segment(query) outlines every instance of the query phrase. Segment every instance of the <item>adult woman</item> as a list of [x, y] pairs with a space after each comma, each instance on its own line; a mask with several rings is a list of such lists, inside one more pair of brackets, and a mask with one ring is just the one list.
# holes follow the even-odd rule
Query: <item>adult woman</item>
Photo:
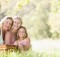
[[16, 39], [16, 33], [18, 29], [22, 24], [22, 21], [20, 17], [17, 16], [13, 18], [13, 22], [14, 20], [13, 25], [10, 31], [6, 32], [5, 39], [5, 44], [10, 44], [8, 45], [13, 44], [14, 44], [14, 43]]
[[[6, 31], [9, 31], [12, 26], [13, 22], [13, 21], [12, 17], [4, 17], [4, 22], [3, 20], [2, 25], [0, 29], [2, 36], [0, 39], [1, 39], [4, 41], [5, 44], [5, 35]], [[2, 38], [3, 38], [4, 39], [2, 39]], [[1, 42], [0, 41], [0, 43], [1, 43]]]

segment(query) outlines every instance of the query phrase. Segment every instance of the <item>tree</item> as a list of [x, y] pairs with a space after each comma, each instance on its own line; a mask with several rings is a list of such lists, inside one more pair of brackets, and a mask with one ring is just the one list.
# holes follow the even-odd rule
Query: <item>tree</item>
[[49, 16], [48, 23], [49, 24], [51, 29], [49, 30], [52, 32], [52, 36], [55, 35], [57, 35], [57, 37], [60, 37], [59, 35], [60, 33], [60, 0], [51, 0], [51, 11]]
[[12, 16], [12, 17], [16, 15], [20, 15], [22, 17], [23, 23], [23, 24], [27, 29], [30, 36], [36, 38], [41, 38], [50, 37], [50, 33], [49, 29], [50, 29], [47, 23], [48, 18], [50, 9], [50, 0], [1, 0], [1, 8], [0, 12], [1, 10], [0, 14], [3, 13], [5, 17], [6, 15], [11, 16]]

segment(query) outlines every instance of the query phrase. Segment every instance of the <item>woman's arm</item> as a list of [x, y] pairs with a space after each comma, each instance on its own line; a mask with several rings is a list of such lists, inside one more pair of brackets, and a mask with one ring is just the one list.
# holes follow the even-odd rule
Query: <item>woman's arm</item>
[[5, 44], [10, 44], [11, 39], [11, 35], [9, 31], [5, 33]]
[[15, 40], [14, 45], [16, 45], [17, 47], [18, 43], [17, 40], [16, 42]]

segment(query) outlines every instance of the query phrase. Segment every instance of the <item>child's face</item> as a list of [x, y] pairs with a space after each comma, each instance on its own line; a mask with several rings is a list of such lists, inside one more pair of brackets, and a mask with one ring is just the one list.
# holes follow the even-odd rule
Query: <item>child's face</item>
[[14, 19], [13, 28], [15, 30], [17, 30], [21, 25], [21, 23], [19, 19]]
[[4, 30], [9, 30], [10, 29], [12, 24], [12, 20], [11, 19], [7, 19], [3, 24], [3, 26], [2, 26]]
[[24, 28], [20, 28], [18, 32], [19, 37], [22, 38], [26, 36], [26, 33]]

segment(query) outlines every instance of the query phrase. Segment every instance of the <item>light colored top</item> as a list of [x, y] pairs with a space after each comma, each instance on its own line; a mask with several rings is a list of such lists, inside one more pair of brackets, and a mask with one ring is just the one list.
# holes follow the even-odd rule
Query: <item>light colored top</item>
[[3, 44], [5, 42], [3, 40], [2, 29], [0, 29], [0, 44]]

